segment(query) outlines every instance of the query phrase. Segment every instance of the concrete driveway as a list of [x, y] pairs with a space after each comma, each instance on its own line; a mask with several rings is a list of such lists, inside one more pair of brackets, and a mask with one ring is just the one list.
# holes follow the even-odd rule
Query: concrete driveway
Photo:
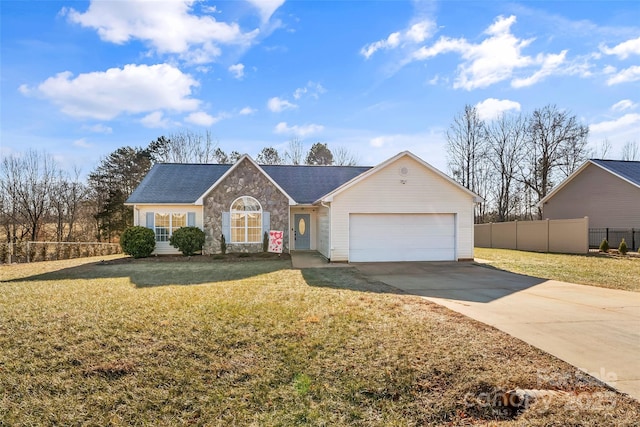
[[607, 289], [535, 278], [509, 273], [473, 263], [430, 262], [426, 263], [374, 263], [352, 264], [366, 275], [408, 293], [420, 296], [508, 333], [565, 361], [620, 390], [640, 400], [640, 293]]

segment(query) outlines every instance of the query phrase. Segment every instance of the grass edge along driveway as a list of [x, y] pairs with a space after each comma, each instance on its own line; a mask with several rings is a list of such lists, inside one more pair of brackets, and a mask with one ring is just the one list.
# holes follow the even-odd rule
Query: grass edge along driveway
[[640, 292], [640, 257], [625, 257], [600, 254], [578, 255], [528, 252], [515, 250], [480, 248], [476, 247], [474, 251], [475, 258], [493, 267], [507, 271], [534, 277], [621, 290]]
[[[413, 425], [634, 425], [640, 414], [640, 403], [593, 382], [591, 378], [549, 355], [503, 333], [414, 296], [403, 295], [381, 283], [370, 282], [353, 268], [292, 270], [288, 261], [259, 261], [242, 263], [133, 262], [73, 260], [25, 266], [0, 266], [0, 304], [0, 424], [13, 425]], [[557, 398], [536, 401], [520, 416], [497, 405], [501, 391], [514, 388], [559, 390], [568, 392]]]

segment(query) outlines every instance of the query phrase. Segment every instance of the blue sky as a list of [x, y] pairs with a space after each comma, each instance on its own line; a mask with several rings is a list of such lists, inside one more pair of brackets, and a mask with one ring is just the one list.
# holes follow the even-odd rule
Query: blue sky
[[590, 142], [594, 147], [606, 138], [612, 145], [609, 157], [617, 157], [626, 141], [640, 141], [640, 3], [633, 1], [541, 1], [525, 2], [477, 1], [286, 1], [279, 0], [223, 1], [0, 1], [1, 27], [1, 104], [0, 151], [4, 156], [30, 148], [47, 150], [67, 169], [77, 165], [87, 174], [103, 156], [124, 145], [143, 146], [160, 136], [187, 130], [199, 133], [209, 131], [222, 149], [256, 156], [262, 147], [273, 146], [283, 151], [294, 136], [308, 147], [318, 141], [347, 149], [357, 156], [360, 164], [374, 165], [403, 150], [409, 150], [446, 172], [445, 131], [465, 104], [477, 105], [482, 116], [488, 120], [503, 112], [528, 112], [551, 103], [570, 111], [591, 128]]

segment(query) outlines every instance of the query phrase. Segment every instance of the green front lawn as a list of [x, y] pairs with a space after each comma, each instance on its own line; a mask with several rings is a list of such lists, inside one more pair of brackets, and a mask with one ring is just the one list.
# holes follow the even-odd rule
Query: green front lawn
[[602, 287], [640, 292], [640, 257], [628, 257], [599, 254], [579, 255], [555, 254], [530, 252], [502, 249], [475, 248], [475, 258], [486, 261], [489, 265], [504, 270], [536, 277]]
[[[413, 296], [401, 295], [382, 283], [372, 283], [351, 268], [293, 270], [287, 260], [271, 260], [233, 263], [143, 260], [132, 262], [109, 259], [105, 264], [86, 259], [0, 267], [0, 418], [0, 425], [239, 425], [381, 425], [635, 425], [640, 416], [640, 403], [600, 386], [570, 366], [503, 333]], [[518, 418], [490, 404], [502, 388], [566, 389], [570, 396], [537, 403]]]

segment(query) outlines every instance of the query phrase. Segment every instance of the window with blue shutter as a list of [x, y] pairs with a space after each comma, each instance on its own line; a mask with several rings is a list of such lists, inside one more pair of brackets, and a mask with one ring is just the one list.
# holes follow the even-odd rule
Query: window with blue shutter
[[154, 230], [154, 212], [147, 212], [146, 215], [146, 227], [151, 229]]
[[225, 238], [226, 243], [230, 243], [231, 241], [230, 235], [231, 233], [230, 228], [231, 230], [230, 223], [230, 212], [226, 211], [228, 212], [222, 212], [222, 234]]
[[268, 233], [270, 230], [270, 212], [263, 212], [262, 223], [262, 227], [263, 233], [266, 232]]

